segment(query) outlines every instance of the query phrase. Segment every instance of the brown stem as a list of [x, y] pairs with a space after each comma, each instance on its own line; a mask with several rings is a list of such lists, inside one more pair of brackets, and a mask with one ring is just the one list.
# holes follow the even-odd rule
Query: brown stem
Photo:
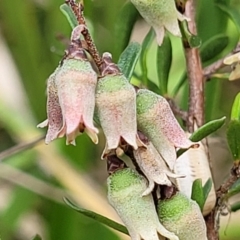
[[[189, 82], [189, 100], [188, 119], [187, 124], [189, 132], [193, 132], [195, 121], [198, 127], [199, 126], [203, 125], [204, 121], [204, 80], [201, 62], [198, 48], [190, 48], [186, 47], [185, 50], [186, 59], [188, 76]], [[185, 15], [192, 20], [189, 23], [189, 29], [192, 34], [197, 35], [197, 30], [195, 20], [195, 0], [189, 0], [186, 5]]]
[[[99, 70], [102, 64], [102, 59], [96, 47], [88, 30], [87, 27], [85, 27], [82, 32], [82, 34], [88, 46], [88, 50], [91, 55], [93, 58], [98, 68]], [[74, 13], [76, 17], [79, 24], [79, 25], [83, 25], [86, 26], [86, 22], [84, 17], [83, 14], [83, 6], [81, 3], [77, 4], [74, 0], [67, 0], [64, 2], [70, 6]]]

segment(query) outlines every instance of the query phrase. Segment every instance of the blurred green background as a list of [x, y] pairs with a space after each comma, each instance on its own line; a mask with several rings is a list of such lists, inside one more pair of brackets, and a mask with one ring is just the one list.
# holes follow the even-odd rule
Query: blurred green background
[[[104, 147], [104, 137], [100, 134], [100, 144], [96, 147], [84, 134], [77, 138], [77, 146], [65, 146], [65, 139], [59, 139], [47, 146], [42, 142], [36, 147], [7, 158], [0, 165], [0, 239], [5, 240], [14, 240], [31, 239], [37, 233], [47, 240], [60, 240], [129, 239], [127, 236], [120, 235], [95, 221], [82, 216], [66, 206], [62, 200], [63, 196], [68, 196], [80, 205], [119, 221], [118, 217], [107, 203], [106, 198], [105, 181], [107, 177], [105, 162], [100, 160], [101, 153]], [[35, 126], [46, 118], [46, 80], [57, 66], [63, 55], [70, 35], [71, 29], [66, 19], [59, 9], [64, 2], [60, 0], [0, 0], [0, 152], [20, 143], [28, 143], [42, 136], [47, 130], [38, 130]], [[116, 61], [130, 39], [129, 37], [141, 43], [148, 31], [149, 27], [132, 8], [130, 19], [128, 12], [120, 11], [127, 1], [121, 0], [85, 0], [85, 14], [94, 40], [100, 53], [107, 51], [113, 53], [113, 57]], [[227, 45], [216, 58], [223, 57], [231, 51], [239, 40], [239, 30], [227, 14], [222, 12], [215, 4], [220, 3], [233, 7], [240, 14], [239, 0], [225, 1], [202, 0], [198, 2], [198, 13], [197, 17], [199, 33], [203, 44], [212, 37], [221, 34], [228, 37]], [[240, 89], [240, 83], [236, 81], [231, 83], [224, 79], [214, 79], [206, 83], [206, 121], [225, 115], [229, 117], [232, 102], [236, 94]], [[214, 145], [212, 150], [214, 165], [218, 165], [217, 173], [214, 177], [219, 183], [228, 173], [230, 156], [226, 145], [224, 129], [213, 139]], [[180, 80], [181, 76], [185, 70], [185, 64], [181, 41], [171, 36], [173, 47], [173, 60], [169, 80], [169, 89], [172, 90]], [[148, 57], [148, 70], [153, 81], [157, 83], [155, 51], [157, 43], [153, 42]], [[240, 231], [234, 226], [240, 223], [235, 221], [233, 216], [225, 237], [223, 233], [222, 239], [236, 240], [240, 238]], [[187, 98], [187, 84], [184, 84], [175, 100], [186, 110]], [[209, 64], [215, 60], [210, 59], [205, 65]], [[138, 65], [135, 72], [141, 72]], [[134, 27], [132, 32], [132, 23]]]

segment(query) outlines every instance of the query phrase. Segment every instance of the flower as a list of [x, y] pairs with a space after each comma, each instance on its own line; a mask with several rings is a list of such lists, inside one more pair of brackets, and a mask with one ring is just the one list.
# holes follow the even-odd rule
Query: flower
[[230, 72], [229, 80], [232, 81], [230, 80], [235, 80], [240, 78], [240, 52], [237, 53], [225, 58], [224, 60], [224, 64], [229, 65], [233, 65], [233, 69], [231, 73]]
[[199, 145], [190, 141], [186, 136], [183, 130], [180, 126], [173, 113], [166, 99], [146, 89], [142, 89], [137, 92], [137, 121], [139, 130], [143, 132], [148, 138], [168, 165], [172, 171], [176, 160], [176, 148], [180, 148], [187, 149], [191, 147], [196, 147]]
[[122, 140], [123, 140], [137, 150], [140, 140], [138, 140], [137, 131], [136, 108], [136, 93], [134, 88], [128, 81], [125, 76], [121, 73], [116, 73], [107, 75], [99, 79], [97, 86], [96, 93], [96, 114], [99, 119], [101, 126], [106, 137], [106, 146], [103, 155], [104, 158], [107, 153], [114, 149], [116, 149], [123, 144]]
[[[176, 178], [176, 185], [179, 191], [186, 195], [190, 199], [192, 192], [192, 185], [195, 179], [201, 179], [203, 186], [210, 179], [212, 179], [212, 176], [209, 164], [209, 157], [207, 152], [206, 147], [203, 142], [199, 142], [199, 148], [195, 149], [190, 149], [184, 153], [178, 158], [174, 167], [174, 172], [177, 174], [182, 174], [186, 176], [185, 178]], [[212, 182], [212, 186], [205, 203], [203, 209], [203, 215], [206, 216], [214, 208], [216, 201], [216, 195], [214, 185]], [[188, 132], [187, 136], [191, 136]]]
[[160, 234], [162, 240], [164, 236], [165, 237], [171, 240], [178, 240], [177, 236], [171, 232], [165, 229], [161, 224], [158, 219], [152, 195], [142, 197], [141, 195], [143, 191], [147, 188], [147, 184], [145, 178], [132, 169], [126, 168], [117, 171], [108, 177], [107, 183], [108, 189], [108, 198], [109, 202], [117, 212], [129, 231], [130, 236], [132, 240], [159, 240], [158, 234]]
[[66, 139], [67, 144], [71, 144], [75, 145], [75, 139], [79, 132], [85, 131], [90, 137], [95, 144], [99, 141], [97, 135], [98, 131], [93, 124], [93, 118], [95, 102], [95, 91], [97, 80], [97, 75], [89, 62], [83, 59], [67, 58], [63, 62], [49, 78], [47, 85], [47, 111], [48, 119], [37, 126], [42, 127], [48, 126], [48, 130], [45, 141], [47, 144], [57, 138], [66, 135], [67, 141]]
[[158, 45], [161, 45], [163, 41], [165, 29], [169, 31], [171, 33], [176, 36], [181, 37], [181, 33], [179, 28], [178, 21], [189, 20], [179, 12], [178, 12], [176, 8], [175, 1], [173, 0], [131, 0], [132, 4], [133, 3], [147, 23], [151, 26], [152, 26], [155, 31], [157, 37], [157, 41]]
[[170, 231], [175, 233], [179, 238], [179, 240], [191, 240], [196, 239], [207, 240], [207, 234], [205, 222], [200, 209], [197, 203], [187, 197], [183, 193], [178, 192], [169, 199], [159, 200], [157, 208], [159, 218], [161, 223]]
[[147, 195], [152, 192], [152, 191], [154, 187], [154, 181], [158, 184], [163, 185], [172, 186], [172, 182], [170, 181], [168, 177], [175, 178], [183, 177], [186, 175], [180, 175], [175, 174], [168, 169], [165, 162], [155, 148], [151, 142], [147, 142], [149, 143], [145, 143], [146, 147], [140, 147], [136, 150], [133, 151], [135, 159], [138, 164], [138, 165], [148, 180], [148, 187], [142, 194], [143, 196]]

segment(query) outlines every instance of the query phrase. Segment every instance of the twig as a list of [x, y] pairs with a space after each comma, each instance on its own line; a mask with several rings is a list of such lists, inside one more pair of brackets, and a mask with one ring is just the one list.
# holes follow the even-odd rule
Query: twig
[[[189, 100], [188, 119], [187, 124], [189, 132], [193, 132], [195, 123], [195, 121], [198, 127], [203, 125], [204, 121], [204, 81], [202, 67], [198, 48], [190, 48], [186, 47], [185, 50], [189, 83]], [[189, 29], [192, 34], [197, 35], [196, 23], [195, 22], [195, 0], [189, 0], [186, 5], [185, 15], [192, 20], [189, 23]]]
[[80, 25], [84, 25], [85, 27], [83, 31], [82, 30], [82, 34], [88, 46], [88, 50], [91, 55], [93, 58], [99, 70], [101, 66], [103, 62], [102, 63], [102, 58], [101, 58], [97, 49], [87, 28], [86, 26], [86, 22], [83, 15], [83, 6], [81, 3], [77, 4], [74, 0], [67, 0], [64, 2], [70, 6], [74, 13], [76, 17], [79, 24]]
[[1, 162], [5, 159], [14, 155], [21, 152], [32, 148], [40, 142], [46, 137], [44, 136], [42, 136], [28, 143], [23, 143], [17, 144], [17, 145], [10, 148], [0, 153], [0, 162]]

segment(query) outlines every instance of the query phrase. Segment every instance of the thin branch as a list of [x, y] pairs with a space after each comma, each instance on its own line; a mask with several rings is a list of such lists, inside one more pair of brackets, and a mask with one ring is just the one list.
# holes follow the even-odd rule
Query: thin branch
[[93, 58], [99, 70], [103, 62], [101, 56], [100, 56], [98, 51], [88, 30], [85, 19], [83, 15], [83, 6], [81, 3], [77, 4], [74, 0], [67, 0], [64, 2], [70, 6], [74, 13], [76, 17], [79, 24], [80, 25], [84, 25], [85, 27], [83, 31], [82, 30], [82, 34], [88, 46], [88, 50], [91, 55]]
[[1, 152], [0, 155], [0, 162], [1, 162], [5, 159], [10, 157], [16, 154], [21, 152], [32, 148], [42, 141], [45, 137], [46, 136], [42, 136], [28, 143], [21, 143], [14, 146], [6, 150]]
[[[189, 132], [193, 132], [195, 121], [198, 126], [202, 126], [204, 122], [204, 80], [201, 62], [198, 48], [192, 48], [186, 47], [185, 50], [186, 59], [188, 76], [189, 82], [189, 100], [188, 119], [187, 124]], [[196, 1], [193, 0], [189, 0], [186, 5], [185, 15], [192, 20], [189, 23], [189, 29], [192, 34], [197, 35], [197, 30], [195, 20], [196, 13], [195, 8]]]

